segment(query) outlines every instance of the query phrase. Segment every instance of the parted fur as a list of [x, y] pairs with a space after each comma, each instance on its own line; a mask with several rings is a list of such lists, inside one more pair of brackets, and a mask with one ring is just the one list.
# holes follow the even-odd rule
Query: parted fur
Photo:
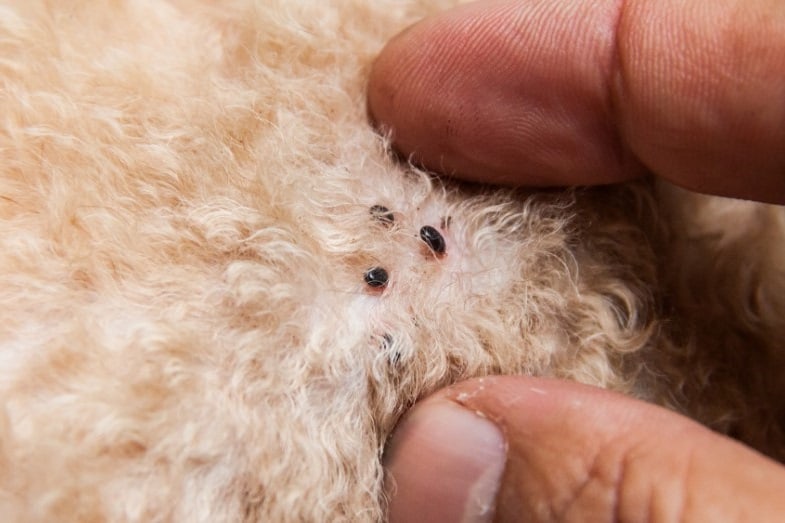
[[[399, 416], [418, 398], [458, 379], [496, 373], [523, 373], [561, 377], [622, 391], [670, 406], [782, 458], [785, 297], [785, 214], [777, 207], [699, 196], [646, 181], [621, 187], [559, 192], [529, 192], [470, 187], [436, 179], [392, 157], [387, 142], [368, 124], [364, 87], [372, 61], [388, 38], [417, 19], [452, 5], [452, 0], [0, 0], [0, 513], [4, 521], [379, 521], [384, 515], [380, 453]], [[446, 255], [431, 253], [417, 233], [428, 224], [445, 236]], [[387, 288], [373, 290], [363, 281], [365, 270], [378, 266], [390, 273]], [[374, 204], [390, 208], [394, 223], [375, 219], [369, 211]]]

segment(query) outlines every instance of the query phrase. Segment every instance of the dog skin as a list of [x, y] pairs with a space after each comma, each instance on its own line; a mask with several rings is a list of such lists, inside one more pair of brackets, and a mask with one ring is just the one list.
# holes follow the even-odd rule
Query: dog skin
[[9, 521], [379, 521], [385, 516], [381, 454], [397, 419], [420, 397], [457, 380], [493, 374], [524, 374], [564, 378], [619, 391], [673, 408], [782, 459], [783, 333], [782, 208], [702, 196], [647, 180], [611, 187], [550, 192], [497, 189], [440, 181], [391, 154], [388, 138], [371, 127], [365, 107], [366, 81], [375, 56], [392, 34], [454, 2], [418, 0], [266, 1], [130, 0], [4, 0], [0, 2], [0, 243], [0, 513]]

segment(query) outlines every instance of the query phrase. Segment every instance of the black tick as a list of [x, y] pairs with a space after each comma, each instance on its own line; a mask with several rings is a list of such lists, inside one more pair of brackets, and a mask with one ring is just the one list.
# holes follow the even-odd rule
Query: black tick
[[378, 288], [386, 286], [388, 282], [389, 277], [387, 272], [384, 268], [378, 267], [372, 267], [365, 272], [364, 277], [365, 282], [371, 287]]
[[394, 222], [394, 214], [386, 207], [382, 205], [373, 205], [370, 209], [370, 213], [372, 217], [386, 226], [391, 226]]
[[444, 238], [440, 232], [434, 227], [426, 225], [421, 228], [419, 232], [420, 237], [428, 246], [433, 252], [440, 255], [445, 253], [446, 245]]

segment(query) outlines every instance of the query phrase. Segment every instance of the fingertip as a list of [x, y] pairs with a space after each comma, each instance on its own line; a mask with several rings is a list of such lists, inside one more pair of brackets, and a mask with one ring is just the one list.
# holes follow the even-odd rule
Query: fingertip
[[441, 522], [458, 521], [475, 522], [490, 521], [493, 515], [494, 502], [505, 463], [506, 446], [501, 432], [496, 425], [453, 402], [437, 397], [425, 401], [414, 408], [392, 437], [385, 454], [385, 489], [389, 498], [388, 517], [389, 522], [424, 521]]
[[466, 4], [424, 20], [390, 41], [374, 64], [369, 82], [368, 111], [378, 126], [391, 133], [394, 145], [401, 154], [431, 170], [474, 181], [518, 185], [541, 186], [576, 185], [619, 182], [641, 174], [635, 159], [624, 149], [610, 120], [606, 68], [611, 50], [607, 36], [615, 17], [615, 1], [591, 7], [544, 1], [528, 3], [498, 0]]

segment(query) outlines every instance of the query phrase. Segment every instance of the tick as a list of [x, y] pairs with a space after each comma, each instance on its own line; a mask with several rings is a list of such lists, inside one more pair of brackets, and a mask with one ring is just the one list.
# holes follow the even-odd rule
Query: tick
[[[384, 334], [383, 336], [381, 349], [385, 351], [390, 351], [393, 345], [394, 340], [390, 334]], [[401, 358], [401, 351], [396, 351], [391, 354], [388, 357], [391, 364], [395, 365], [399, 363]]]
[[421, 228], [419, 232], [420, 237], [433, 252], [440, 255], [445, 253], [446, 245], [444, 238], [440, 232], [434, 227], [426, 225]]
[[382, 205], [373, 205], [370, 209], [370, 213], [372, 217], [386, 226], [391, 226], [394, 222], [394, 214], [386, 207]]
[[364, 277], [365, 282], [371, 287], [378, 288], [384, 287], [387, 285], [389, 277], [387, 272], [384, 268], [378, 267], [372, 267], [365, 272]]

